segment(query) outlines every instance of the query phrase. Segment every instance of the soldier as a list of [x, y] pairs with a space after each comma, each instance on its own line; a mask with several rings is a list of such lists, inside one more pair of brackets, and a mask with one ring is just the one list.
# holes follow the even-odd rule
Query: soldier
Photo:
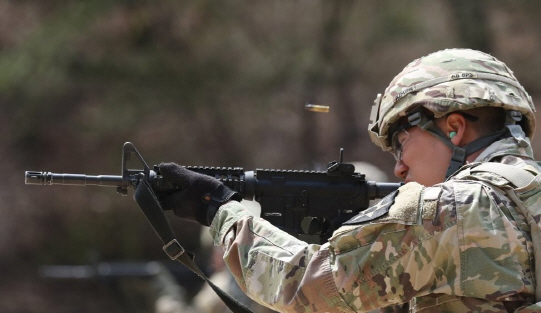
[[381, 308], [385, 311], [436, 312], [541, 312], [541, 287], [536, 288], [536, 281], [541, 281], [541, 254], [541, 202], [540, 169], [534, 160], [530, 142], [535, 128], [534, 107], [530, 97], [506, 65], [488, 54], [468, 49], [450, 49], [437, 52], [413, 61], [394, 78], [382, 97], [377, 97], [368, 131], [376, 145], [393, 154], [396, 160], [394, 173], [407, 183], [377, 204], [348, 221], [323, 245], [307, 244], [277, 229], [264, 220], [253, 216], [238, 203], [238, 195], [213, 178], [191, 172], [173, 163], [160, 164], [161, 175], [188, 189], [159, 200], [165, 208], [173, 209], [176, 215], [209, 226], [216, 245], [225, 247], [224, 259], [243, 291], [260, 303], [281, 312], [363, 312]]

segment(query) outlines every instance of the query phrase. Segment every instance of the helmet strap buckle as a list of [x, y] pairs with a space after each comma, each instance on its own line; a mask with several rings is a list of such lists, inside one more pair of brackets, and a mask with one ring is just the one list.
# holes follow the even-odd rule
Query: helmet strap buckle
[[437, 127], [435, 127], [434, 122], [431, 118], [427, 117], [421, 110], [418, 110], [411, 113], [407, 116], [408, 118], [408, 124], [412, 126], [416, 126], [420, 128], [424, 131], [437, 129]]
[[412, 126], [416, 126], [422, 122], [423, 120], [425, 121], [427, 120], [425, 116], [420, 112], [422, 111], [418, 110], [416, 111], [411, 113], [407, 115], [408, 121], [408, 123]]
[[514, 125], [522, 120], [522, 116], [523, 117], [521, 112], [514, 110], [508, 110], [506, 115], [506, 119], [505, 124], [508, 125]]

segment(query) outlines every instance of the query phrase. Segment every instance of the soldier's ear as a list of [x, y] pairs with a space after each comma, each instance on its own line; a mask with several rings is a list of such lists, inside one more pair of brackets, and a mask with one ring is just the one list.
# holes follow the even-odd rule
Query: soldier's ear
[[466, 121], [463, 115], [459, 113], [451, 113], [445, 117], [445, 121], [441, 127], [444, 132], [448, 135], [452, 143], [457, 146], [463, 146], [468, 143], [469, 137], [470, 137], [468, 133], [470, 130]]

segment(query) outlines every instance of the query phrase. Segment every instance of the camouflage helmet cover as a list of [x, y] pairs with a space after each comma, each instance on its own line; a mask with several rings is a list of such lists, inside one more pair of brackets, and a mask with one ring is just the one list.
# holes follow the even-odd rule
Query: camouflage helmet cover
[[403, 71], [397, 75], [386, 89], [383, 97], [379, 95], [375, 102], [371, 116], [371, 122], [368, 130], [373, 142], [384, 150], [388, 151], [392, 150], [388, 139], [390, 127], [402, 117], [419, 107], [423, 107], [434, 113], [435, 118], [441, 117], [451, 112], [487, 106], [497, 107], [521, 112], [523, 116], [522, 125], [527, 136], [531, 138], [535, 129], [534, 107], [531, 98], [517, 80], [510, 69], [502, 62], [490, 55], [482, 52], [468, 49], [448, 49], [433, 53], [415, 60], [405, 67]]

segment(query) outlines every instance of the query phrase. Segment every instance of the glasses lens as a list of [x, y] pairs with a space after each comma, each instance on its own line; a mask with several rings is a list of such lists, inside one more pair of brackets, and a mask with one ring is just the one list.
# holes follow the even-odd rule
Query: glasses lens
[[392, 143], [391, 141], [394, 156], [396, 161], [398, 161], [402, 159], [402, 154], [403, 148], [405, 144], [410, 138], [410, 133], [405, 129], [407, 128], [402, 128], [394, 133], [392, 139]]

